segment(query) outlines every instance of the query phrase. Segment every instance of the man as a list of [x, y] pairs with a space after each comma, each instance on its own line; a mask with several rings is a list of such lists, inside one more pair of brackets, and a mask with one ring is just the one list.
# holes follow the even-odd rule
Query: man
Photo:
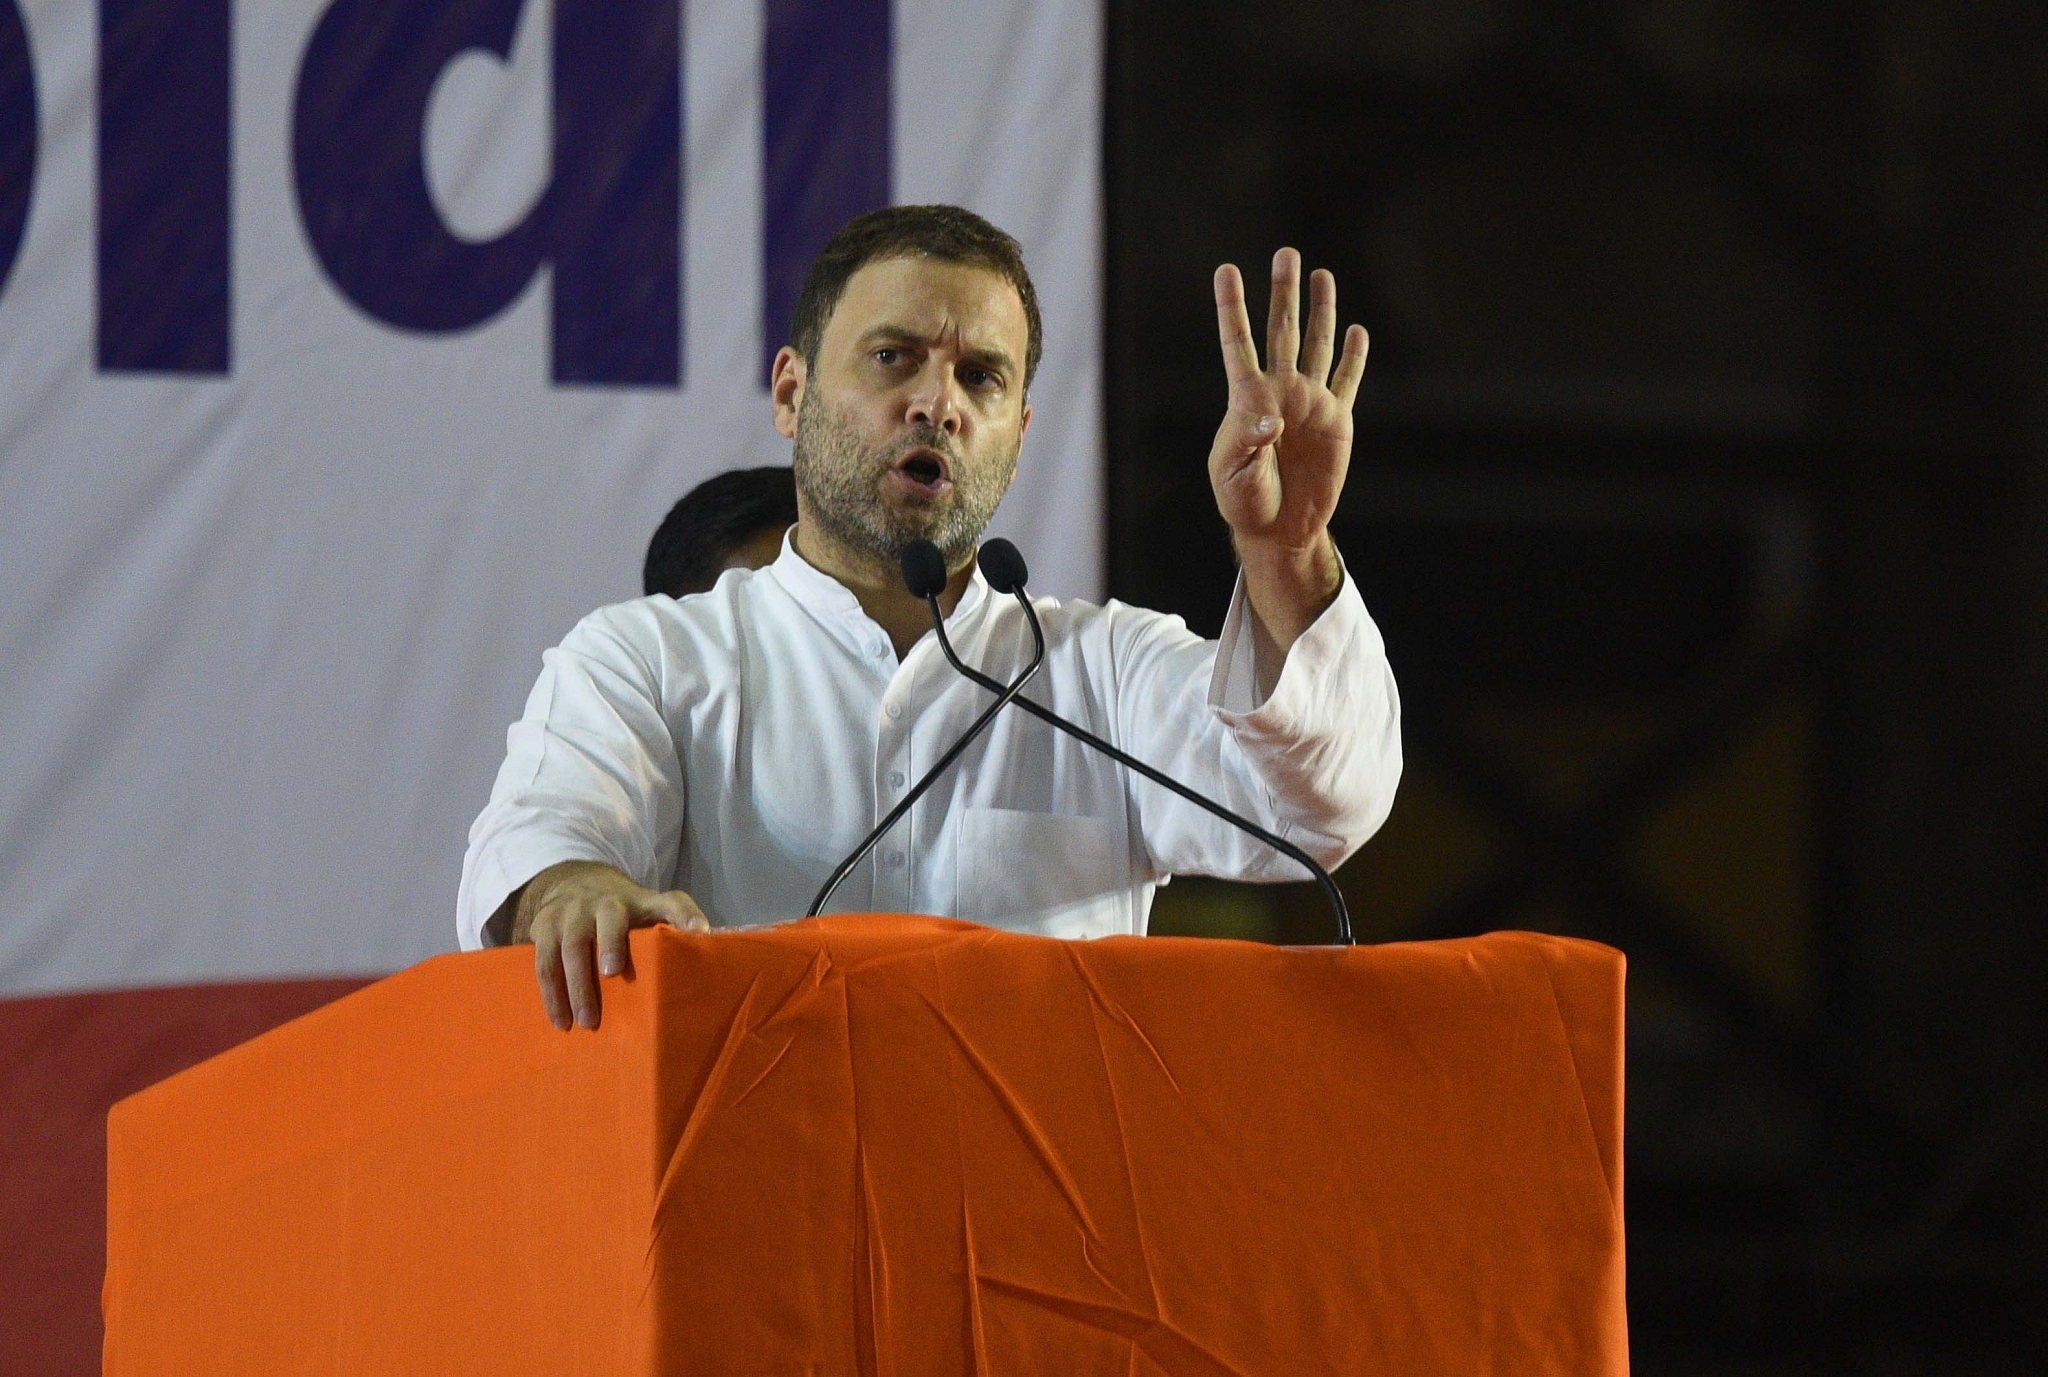
[[677, 501], [652, 536], [643, 564], [643, 592], [647, 595], [665, 594], [675, 598], [710, 590], [724, 572], [734, 569], [752, 570], [767, 566], [780, 554], [784, 536], [798, 518], [793, 472], [789, 466], [769, 466], [723, 472], [697, 485]]
[[[793, 443], [799, 519], [774, 564], [682, 601], [647, 599], [598, 610], [548, 655], [465, 860], [457, 923], [464, 945], [532, 940], [543, 1003], [556, 1027], [598, 1026], [600, 976], [624, 972], [629, 928], [660, 922], [696, 929], [800, 916], [818, 884], [989, 701], [943, 661], [922, 603], [903, 588], [897, 556], [910, 540], [932, 539], [951, 573], [940, 604], [961, 656], [997, 678], [1012, 678], [1030, 655], [1029, 631], [1015, 600], [994, 595], [974, 567], [978, 541], [1014, 473], [1033, 412], [1027, 393], [1042, 347], [1037, 301], [1015, 241], [968, 211], [940, 206], [888, 208], [845, 225], [814, 262], [770, 379], [775, 425]], [[1030, 691], [1038, 700], [1281, 833], [1334, 867], [1384, 820], [1400, 770], [1398, 701], [1379, 637], [1327, 534], [1347, 467], [1367, 335], [1352, 325], [1337, 350], [1334, 278], [1314, 273], [1305, 351], [1298, 319], [1300, 258], [1284, 249], [1275, 257], [1266, 367], [1261, 370], [1236, 268], [1219, 268], [1213, 283], [1231, 401], [1208, 460], [1212, 488], [1235, 541], [1242, 573], [1221, 641], [1202, 642], [1177, 619], [1124, 606], [1043, 602], [1046, 664]], [[1025, 714], [1005, 712], [851, 875], [835, 897], [840, 911], [931, 911], [1065, 938], [1143, 931], [1154, 885], [1176, 872], [1297, 879], [1292, 863]]]

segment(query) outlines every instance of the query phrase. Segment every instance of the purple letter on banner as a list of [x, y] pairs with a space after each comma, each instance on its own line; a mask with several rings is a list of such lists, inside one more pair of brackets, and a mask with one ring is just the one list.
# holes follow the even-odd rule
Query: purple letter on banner
[[31, 203], [37, 156], [37, 106], [32, 59], [23, 22], [13, 0], [0, 0], [0, 291], [4, 289], [19, 250]]
[[832, 233], [853, 217], [891, 203], [891, 0], [766, 0], [764, 53], [763, 382], [776, 350], [787, 341], [793, 310], [810, 262]]
[[472, 48], [507, 58], [525, 0], [336, 0], [322, 19], [307, 50], [297, 95], [293, 147], [301, 210], [309, 240], [336, 286], [364, 311], [397, 327], [451, 332], [481, 325], [514, 301], [544, 261], [553, 265], [552, 378], [563, 383], [676, 386], [681, 380], [680, 0], [555, 0], [552, 175], [547, 191], [524, 222], [489, 243], [467, 243], [449, 233], [432, 204], [424, 169], [423, 128], [428, 99], [443, 67]]
[[230, 346], [230, 0], [100, 0], [98, 304], [98, 364], [104, 370], [218, 374], [228, 371]]

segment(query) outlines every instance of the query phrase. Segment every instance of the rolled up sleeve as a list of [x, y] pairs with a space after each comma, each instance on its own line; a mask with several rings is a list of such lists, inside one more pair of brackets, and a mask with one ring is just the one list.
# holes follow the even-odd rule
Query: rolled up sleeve
[[[1402, 768], [1399, 697], [1382, 638], [1347, 570], [1336, 599], [1290, 647], [1271, 692], [1260, 699], [1255, 671], [1250, 607], [1241, 576], [1219, 641], [1201, 642], [1175, 620], [1132, 639], [1122, 727], [1135, 754], [1293, 842], [1331, 869], [1349, 857], [1381, 826], [1389, 813]], [[1158, 874], [1192, 873], [1253, 880], [1304, 879], [1299, 867], [1238, 830], [1149, 783], [1138, 787], [1142, 832]]]

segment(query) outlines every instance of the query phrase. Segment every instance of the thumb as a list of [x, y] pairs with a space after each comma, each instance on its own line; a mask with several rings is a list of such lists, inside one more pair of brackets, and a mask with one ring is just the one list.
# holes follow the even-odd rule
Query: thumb
[[707, 932], [711, 929], [708, 919], [690, 895], [680, 890], [661, 893], [648, 906], [669, 926], [681, 931]]
[[1233, 409], [1234, 428], [1241, 448], [1248, 451], [1255, 450], [1274, 444], [1279, 438], [1284, 428], [1284, 419], [1277, 411], [1255, 407]]

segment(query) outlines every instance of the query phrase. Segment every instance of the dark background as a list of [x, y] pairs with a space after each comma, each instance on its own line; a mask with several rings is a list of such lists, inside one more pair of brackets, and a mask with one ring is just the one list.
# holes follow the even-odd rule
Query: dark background
[[[2048, 792], [2048, 7], [2035, 0], [1856, 0], [1790, 7], [1748, 0], [1630, 2], [1110, 0], [1107, 72], [1107, 317], [1112, 593], [1218, 629], [1233, 574], [1203, 463], [1225, 397], [1208, 278], [1222, 260], [1245, 266], [1260, 323], [1267, 261], [1283, 242], [1338, 276], [1341, 314], [1375, 335], [1337, 538], [1387, 641], [1404, 697], [1407, 770], [1390, 823], [1339, 876], [1365, 939], [1381, 941], [1523, 927], [1600, 938], [1629, 953], [1627, 1188], [1633, 1357], [1642, 1373], [2037, 1372], [2048, 1357], [2048, 969], [2042, 932]], [[1162, 892], [1154, 929], [1321, 941], [1325, 919], [1313, 892], [1180, 881]]]

